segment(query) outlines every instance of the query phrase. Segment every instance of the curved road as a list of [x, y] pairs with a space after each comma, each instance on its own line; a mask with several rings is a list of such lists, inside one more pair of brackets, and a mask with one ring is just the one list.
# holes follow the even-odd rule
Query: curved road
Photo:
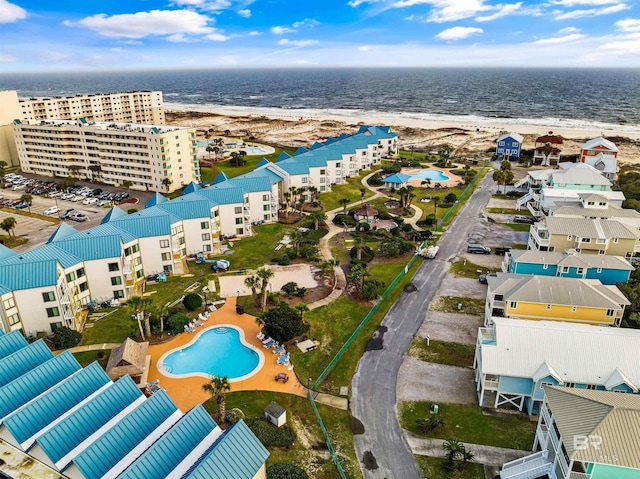
[[410, 479], [423, 477], [405, 440], [398, 420], [396, 406], [396, 382], [399, 368], [415, 334], [422, 323], [426, 312], [450, 266], [449, 261], [463, 250], [472, 227], [490, 198], [496, 185], [488, 174], [479, 184], [472, 195], [438, 243], [440, 250], [437, 259], [424, 261], [411, 281], [417, 288], [417, 292], [403, 293], [384, 318], [380, 329], [385, 331], [382, 335], [382, 348], [365, 352], [359, 362], [352, 384], [351, 411], [356, 423], [360, 420], [362, 433], [354, 428], [355, 447], [365, 478], [395, 478]]

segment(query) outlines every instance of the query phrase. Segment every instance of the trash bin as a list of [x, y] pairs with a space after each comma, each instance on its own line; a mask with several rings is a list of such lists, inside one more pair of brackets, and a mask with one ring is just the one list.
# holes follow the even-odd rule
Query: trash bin
[[240, 304], [236, 304], [236, 313], [239, 314], [244, 314], [244, 305]]
[[434, 414], [438, 414], [439, 408], [440, 407], [436, 404], [433, 404], [432, 407], [432, 411]]

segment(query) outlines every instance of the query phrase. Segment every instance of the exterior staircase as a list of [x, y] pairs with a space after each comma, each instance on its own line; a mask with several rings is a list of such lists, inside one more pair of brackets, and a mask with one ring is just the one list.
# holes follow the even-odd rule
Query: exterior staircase
[[551, 476], [552, 466], [548, 459], [548, 451], [544, 450], [504, 464], [500, 473], [501, 479], [536, 479], [547, 475]]
[[519, 198], [516, 203], [516, 209], [519, 210], [524, 205], [536, 197], [536, 193], [534, 190], [530, 190], [527, 194]]

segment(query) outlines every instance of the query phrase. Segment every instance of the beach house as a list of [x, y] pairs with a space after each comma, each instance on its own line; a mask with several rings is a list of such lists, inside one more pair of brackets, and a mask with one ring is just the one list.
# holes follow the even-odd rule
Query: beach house
[[532, 275], [592, 279], [598, 280], [605, 285], [612, 285], [627, 282], [634, 268], [624, 257], [607, 255], [581, 254], [574, 251], [564, 252], [558, 251], [512, 250], [506, 253], [502, 265], [502, 272], [526, 275]]
[[608, 179], [613, 180], [617, 172], [617, 159], [619, 151], [614, 143], [602, 137], [599, 137], [588, 141], [581, 145], [580, 162], [594, 167], [604, 176]]
[[497, 141], [496, 152], [496, 157], [500, 159], [517, 160], [520, 156], [522, 146], [524, 139], [524, 137], [514, 132], [506, 133], [500, 136]]
[[535, 479], [541, 477], [552, 479], [631, 479], [640, 477], [640, 448], [633, 446], [639, 444], [638, 425], [640, 421], [640, 397], [621, 395], [609, 392], [550, 386], [544, 386], [544, 400], [538, 420], [532, 454], [504, 464], [500, 473], [501, 479]]
[[623, 316], [625, 307], [631, 303], [615, 285], [603, 285], [599, 280], [564, 277], [498, 273], [487, 277], [488, 286], [485, 307], [485, 327], [491, 324], [499, 317], [533, 321], [555, 321], [607, 326], [619, 326]]
[[560, 156], [564, 140], [562, 136], [558, 135], [553, 135], [552, 131], [547, 134], [536, 138], [534, 148], [533, 164], [539, 164], [542, 166], [546, 166], [557, 165], [560, 161]]
[[83, 369], [68, 350], [55, 357], [41, 339], [29, 345], [18, 331], [6, 334], [0, 333], [0, 445], [9, 444], [8, 454], [17, 458], [16, 462], [37, 460], [46, 467], [51, 477], [61, 475], [73, 479], [95, 479], [103, 477], [135, 478], [148, 477], [151, 469], [154, 477], [180, 477], [184, 478], [231, 477], [242, 479], [266, 478], [265, 463], [269, 453], [242, 420], [223, 431], [200, 404], [184, 414], [160, 386], [148, 399], [128, 374], [113, 382], [96, 361]]
[[554, 217], [573, 218], [596, 219], [609, 219], [617, 221], [635, 229], [640, 229], [640, 212], [634, 209], [622, 208], [616, 204], [612, 203], [610, 199], [600, 193], [580, 193], [577, 201], [569, 201], [561, 203], [557, 206], [550, 207], [547, 214]]
[[631, 329], [605, 327], [554, 321], [528, 321], [506, 318], [495, 318], [493, 326], [479, 329], [474, 360], [475, 377], [479, 404], [483, 406], [498, 407], [505, 404], [531, 414], [538, 414], [544, 397], [542, 386], [547, 385], [556, 385], [583, 390], [613, 391], [619, 393], [638, 394], [640, 386], [640, 363], [637, 359], [637, 353], [640, 349], [640, 331]]

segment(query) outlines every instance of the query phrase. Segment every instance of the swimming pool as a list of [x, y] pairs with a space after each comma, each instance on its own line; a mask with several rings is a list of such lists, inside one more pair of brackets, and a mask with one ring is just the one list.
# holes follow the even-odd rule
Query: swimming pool
[[245, 341], [244, 334], [239, 328], [229, 325], [221, 325], [201, 332], [187, 345], [169, 352], [162, 356], [158, 362], [158, 369], [169, 377], [210, 376], [227, 376], [230, 382], [246, 379], [254, 375], [264, 363], [264, 357], [262, 353]]
[[208, 141], [197, 141], [196, 145], [200, 147], [207, 146], [209, 144], [214, 144], [214, 141], [210, 140], [206, 140]]
[[264, 149], [259, 147], [249, 147], [251, 148], [246, 148], [245, 150], [247, 153], [247, 155], [259, 155], [267, 153], [268, 152]]
[[443, 171], [437, 170], [430, 170], [426, 169], [428, 170], [423, 170], [417, 173], [408, 174], [411, 176], [411, 179], [418, 180], [424, 180], [428, 179], [432, 181], [438, 182], [447, 181], [451, 179], [442, 172]]

